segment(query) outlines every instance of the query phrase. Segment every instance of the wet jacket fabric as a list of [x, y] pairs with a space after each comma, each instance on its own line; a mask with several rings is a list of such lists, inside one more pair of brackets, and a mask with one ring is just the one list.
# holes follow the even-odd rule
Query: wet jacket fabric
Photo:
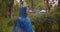
[[26, 10], [27, 7], [26, 6], [22, 6], [21, 5], [20, 10], [19, 16], [15, 23], [14, 28], [12, 32], [33, 32], [32, 29], [32, 27], [31, 22], [29, 17], [27, 17]]

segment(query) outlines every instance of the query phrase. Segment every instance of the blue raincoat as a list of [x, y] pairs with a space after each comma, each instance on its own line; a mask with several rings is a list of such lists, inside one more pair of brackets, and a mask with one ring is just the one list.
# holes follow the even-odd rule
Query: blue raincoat
[[20, 9], [20, 13], [18, 18], [15, 23], [14, 27], [13, 32], [33, 32], [32, 29], [32, 27], [31, 22], [29, 17], [27, 17], [26, 10], [27, 6], [21, 6]]

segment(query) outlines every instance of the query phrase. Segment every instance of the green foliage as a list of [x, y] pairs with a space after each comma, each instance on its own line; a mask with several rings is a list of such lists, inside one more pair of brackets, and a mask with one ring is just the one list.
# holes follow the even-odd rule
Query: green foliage
[[16, 18], [12, 19], [11, 22], [9, 18], [1, 17], [0, 18], [0, 32], [12, 32], [12, 31]]
[[[39, 10], [45, 6], [44, 4], [44, 0], [33, 0], [33, 6], [34, 10]], [[31, 0], [26, 0], [28, 5], [29, 5], [30, 9], [32, 9], [32, 4]]]
[[58, 30], [59, 29], [57, 21], [55, 21], [52, 25], [52, 30]]
[[[30, 14], [29, 16], [31, 19], [33, 23], [34, 21], [35, 29], [36, 27], [36, 32], [42, 32], [45, 31], [43, 32], [47, 31], [48, 32], [49, 31], [54, 32], [59, 30], [60, 17], [60, 7], [55, 7], [57, 8], [53, 8], [55, 9], [50, 12], [51, 13], [45, 14]], [[43, 31], [41, 31], [41, 30], [42, 30]]]
[[7, 2], [4, 0], [0, 0], [1, 2], [0, 3], [1, 7], [0, 5], [1, 10], [0, 8], [0, 15], [1, 13], [0, 17], [2, 15], [3, 16], [7, 16], [8, 6], [10, 4], [6, 4], [9, 2], [7, 0]]
[[32, 29], [35, 30], [35, 26], [33, 25], [32, 24]]
[[[10, 21], [9, 17], [7, 16], [9, 16], [9, 12], [10, 0], [0, 0], [0, 32], [11, 32], [13, 27], [12, 27], [14, 23], [16, 18], [18, 17], [14, 15], [18, 15], [19, 13], [18, 14], [19, 10], [19, 4], [14, 5], [12, 10], [13, 18], [15, 18]], [[6, 18], [5, 19], [5, 17], [6, 17]]]
[[[33, 23], [32, 28], [36, 30], [36, 32], [49, 32], [47, 31], [56, 32], [54, 31], [59, 29], [60, 17], [60, 7], [55, 7], [55, 9], [53, 9], [50, 13], [46, 14], [29, 14], [29, 18], [30, 16], [32, 23], [33, 21], [32, 25]], [[10, 22], [10, 19], [7, 17], [8, 18], [2, 17], [0, 17], [0, 28], [0, 32], [11, 32], [16, 19], [18, 16], [13, 16], [13, 18]], [[7, 12], [8, 13], [10, 1], [8, 0], [4, 1], [6, 0], [0, 0], [0, 16], [2, 15], [3, 16], [7, 16]], [[38, 10], [42, 8], [43, 6], [44, 8], [44, 1], [42, 0], [36, 0], [32, 1], [34, 2], [33, 6], [34, 4], [34, 10]], [[18, 14], [19, 10], [19, 5], [17, 4], [13, 6], [13, 12], [12, 10], [13, 14], [14, 15], [18, 15], [19, 13]], [[29, 4], [30, 9], [32, 9], [32, 4], [30, 0], [27, 0], [28, 6]]]
[[0, 17], [0, 32], [6, 32], [4, 30], [8, 27], [6, 27], [9, 20], [9, 18]]

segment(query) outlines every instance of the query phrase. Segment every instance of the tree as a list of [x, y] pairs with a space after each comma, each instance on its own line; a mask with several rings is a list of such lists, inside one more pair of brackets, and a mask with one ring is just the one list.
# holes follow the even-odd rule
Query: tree
[[50, 12], [50, 8], [49, 3], [48, 1], [50, 0], [46, 0], [48, 12]]
[[34, 11], [34, 2], [35, 1], [31, 0], [32, 7], [32, 11]]
[[58, 6], [60, 6], [60, 0], [58, 0]]
[[[44, 8], [45, 4], [44, 6], [44, 0], [26, 0], [28, 5], [29, 5], [30, 9], [33, 10], [41, 10], [39, 9]], [[37, 7], [38, 7], [38, 8], [37, 9]]]
[[12, 11], [13, 7], [12, 9], [14, 2], [14, 0], [10, 0], [9, 12], [9, 16], [12, 20]]

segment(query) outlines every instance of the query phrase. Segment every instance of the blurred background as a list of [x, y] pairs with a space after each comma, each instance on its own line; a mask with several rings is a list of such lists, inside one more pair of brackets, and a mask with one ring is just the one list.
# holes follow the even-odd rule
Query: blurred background
[[32, 28], [35, 32], [60, 32], [60, 0], [0, 0], [0, 32], [11, 32], [13, 28], [15, 22], [19, 15], [19, 8], [21, 5], [24, 6], [26, 5], [29, 6], [30, 10], [29, 11], [29, 15], [27, 15], [31, 18]]

